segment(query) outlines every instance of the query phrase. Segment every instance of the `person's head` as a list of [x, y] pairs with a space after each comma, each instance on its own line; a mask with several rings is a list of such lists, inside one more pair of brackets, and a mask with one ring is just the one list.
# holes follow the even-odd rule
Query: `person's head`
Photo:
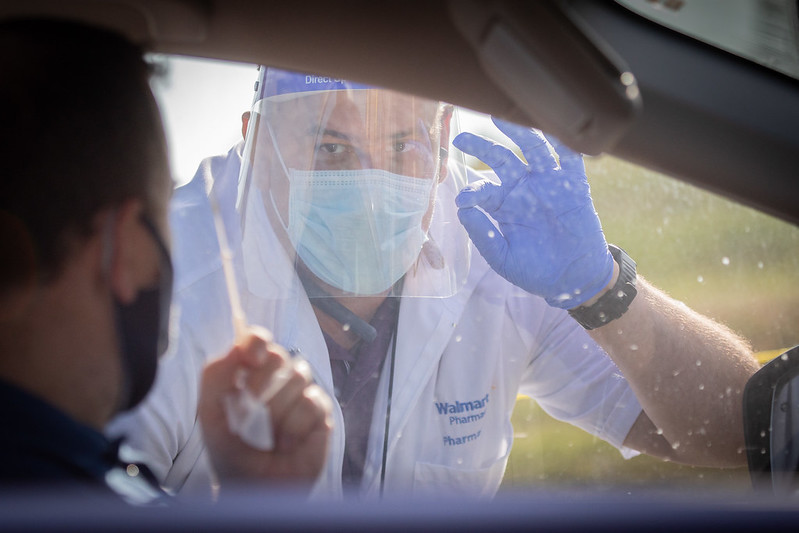
[[[37, 319], [30, 315], [42, 299], [41, 295], [63, 283], [75, 270], [78, 261], [87, 271], [95, 268], [97, 294], [106, 293], [108, 324], [99, 310], [96, 326], [110, 329], [106, 336], [112, 348], [108, 358], [117, 361], [119, 384], [118, 408], [126, 408], [138, 401], [149, 388], [156, 361], [144, 361], [153, 321], [131, 312], [159, 282], [170, 282], [168, 259], [160, 243], [167, 235], [166, 208], [171, 188], [165, 140], [160, 115], [148, 84], [149, 73], [140, 49], [115, 33], [75, 23], [51, 20], [12, 20], [0, 22], [0, 71], [4, 76], [0, 88], [0, 143], [3, 155], [3, 192], [0, 196], [0, 243], [3, 259], [0, 275], [0, 331], [6, 336], [1, 347], [9, 345], [8, 328]], [[140, 334], [140, 350], [131, 349], [130, 319], [141, 321], [134, 329]], [[159, 315], [165, 310], [155, 308], [156, 331]], [[0, 358], [8, 359], [10, 354], [0, 352]], [[91, 352], [96, 346], [86, 345], [84, 349]], [[76, 344], [87, 341], [76, 337]]]
[[334, 78], [294, 73], [270, 68], [261, 70], [251, 122], [247, 135], [247, 161], [252, 165], [249, 175], [261, 194], [274, 226], [283, 227], [302, 264], [331, 289], [347, 294], [371, 295], [386, 293], [414, 265], [430, 235], [438, 186], [446, 179], [451, 105]]

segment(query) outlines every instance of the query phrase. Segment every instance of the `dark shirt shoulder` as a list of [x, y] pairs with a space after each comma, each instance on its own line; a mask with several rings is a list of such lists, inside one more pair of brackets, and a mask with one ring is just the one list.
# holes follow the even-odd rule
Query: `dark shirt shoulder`
[[[119, 443], [110, 441], [100, 432], [75, 420], [40, 398], [4, 381], [0, 381], [0, 418], [5, 426], [0, 439], [0, 489], [35, 487], [56, 490], [67, 489], [72, 493], [79, 491], [100, 496], [125, 496], [127, 482], [124, 478], [140, 475], [140, 467], [132, 469], [119, 460], [118, 453]], [[150, 484], [149, 480], [136, 480], [136, 485]]]

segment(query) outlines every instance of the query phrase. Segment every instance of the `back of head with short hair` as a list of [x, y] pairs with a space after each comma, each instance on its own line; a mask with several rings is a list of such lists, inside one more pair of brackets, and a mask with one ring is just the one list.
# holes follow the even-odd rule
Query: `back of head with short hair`
[[32, 281], [45, 283], [55, 278], [74, 246], [93, 233], [95, 215], [130, 198], [139, 198], [150, 209], [157, 181], [167, 169], [165, 140], [159, 113], [148, 84], [148, 69], [142, 57], [142, 50], [115, 33], [72, 22], [49, 20], [0, 21], [0, 153], [2, 157], [0, 203], [0, 294], [18, 284]]

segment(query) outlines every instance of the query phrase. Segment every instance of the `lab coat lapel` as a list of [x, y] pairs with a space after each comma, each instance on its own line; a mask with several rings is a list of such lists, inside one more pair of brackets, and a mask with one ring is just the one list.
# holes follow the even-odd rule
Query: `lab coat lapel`
[[400, 307], [399, 334], [397, 338], [391, 420], [391, 426], [389, 432], [389, 453], [416, 406], [420, 395], [427, 385], [431, 374], [437, 365], [451, 337], [472, 290], [464, 288], [453, 296], [446, 298], [404, 298]]

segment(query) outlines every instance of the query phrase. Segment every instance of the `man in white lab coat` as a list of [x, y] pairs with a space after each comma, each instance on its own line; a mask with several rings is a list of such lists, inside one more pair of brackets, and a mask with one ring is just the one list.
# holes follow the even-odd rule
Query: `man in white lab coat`
[[536, 131], [501, 122], [496, 125], [522, 149], [526, 163], [506, 148], [465, 132], [455, 139], [454, 146], [483, 160], [494, 170], [481, 175], [456, 162], [458, 151], [449, 149], [450, 106], [335, 79], [262, 68], [245, 142], [225, 155], [204, 161], [193, 181], [176, 193], [171, 216], [176, 246], [177, 297], [182, 309], [179, 350], [166, 362], [147, 405], [117, 426], [135, 429], [135, 443], [148, 452], [164, 485], [176, 490], [207, 486], [211, 474], [196, 421], [198, 369], [233, 339], [229, 302], [212, 215], [215, 201], [232, 249], [243, 310], [248, 321], [272, 329], [276, 340], [309, 362], [318, 384], [338, 400], [333, 412], [335, 428], [326, 467], [315, 488], [322, 495], [494, 494], [501, 481], [513, 438], [510, 418], [518, 393], [530, 395], [549, 413], [605, 439], [628, 455], [638, 451], [690, 464], [725, 466], [744, 464], [740, 393], [756, 366], [748, 346], [725, 328], [680, 305], [636, 276], [635, 263], [620, 249], [607, 245], [591, 200], [581, 156]]

